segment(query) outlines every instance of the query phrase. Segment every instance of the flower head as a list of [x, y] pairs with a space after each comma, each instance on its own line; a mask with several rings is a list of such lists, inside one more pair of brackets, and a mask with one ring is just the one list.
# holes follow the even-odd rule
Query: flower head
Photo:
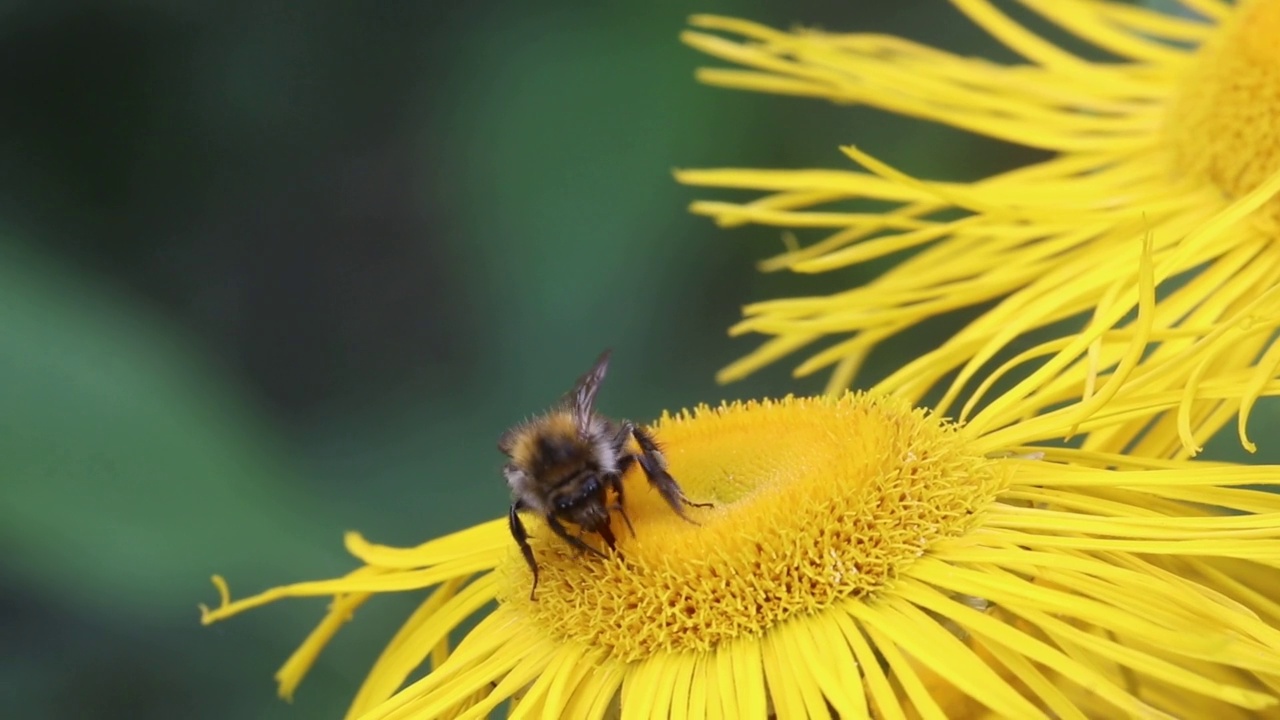
[[[747, 202], [701, 201], [692, 208], [726, 226], [756, 223], [820, 234], [817, 239], [764, 262], [763, 269], [819, 274], [912, 248], [919, 251], [868, 283], [830, 296], [774, 300], [750, 305], [734, 334], [759, 333], [770, 339], [721, 373], [721, 380], [731, 381], [789, 354], [827, 341], [795, 369], [799, 376], [830, 368], [829, 392], [849, 387], [866, 356], [880, 342], [932, 316], [993, 302], [990, 309], [888, 381], [895, 393], [916, 401], [957, 371], [936, 409], [947, 413], [983, 367], [1022, 336], [1064, 319], [1105, 312], [1117, 279], [1132, 271], [1137, 238], [1152, 235], [1157, 282], [1175, 278], [1154, 322], [1155, 333], [1176, 333], [1217, 321], [1280, 281], [1280, 122], [1280, 0], [1244, 0], [1235, 6], [1215, 0], [1182, 3], [1208, 18], [1200, 21], [1106, 0], [1019, 0], [1020, 4], [1114, 59], [1089, 61], [1033, 33], [985, 0], [952, 0], [955, 7], [1027, 61], [1013, 66], [955, 55], [893, 36], [807, 31], [784, 32], [736, 19], [698, 15], [683, 38], [691, 46], [742, 67], [700, 70], [699, 78], [713, 85], [867, 105], [1052, 153], [1048, 160], [970, 183], [936, 182], [910, 177], [855, 146], [843, 150], [862, 170], [690, 170], [677, 173], [680, 181], [697, 186], [751, 190], [766, 194]], [[1263, 353], [1269, 366], [1280, 364], [1280, 346], [1261, 333], [1213, 358], [1215, 368], [1250, 366]], [[1216, 425], [1208, 422], [1196, 442], [1150, 443], [1149, 451], [1193, 454]], [[887, 211], [850, 211], [849, 201], [888, 204]]]
[[[408, 549], [375, 546], [352, 534], [346, 546], [365, 565], [343, 578], [285, 586], [234, 603], [220, 578], [221, 606], [203, 613], [207, 624], [284, 597], [332, 596], [330, 612], [278, 675], [282, 693], [289, 696], [331, 635], [373, 594], [435, 588], [380, 656], [348, 714], [353, 719], [481, 717], [510, 700], [512, 716], [603, 717], [960, 717], [973, 709], [1002, 717], [1175, 716], [1255, 717], [1261, 711], [1280, 712], [1280, 606], [1266, 592], [1280, 560], [1280, 497], [1244, 487], [1280, 479], [1278, 468], [1148, 458], [1047, 442], [1077, 430], [1095, 435], [1188, 406], [1199, 423], [1202, 404], [1235, 406], [1253, 383], [1254, 370], [1204, 374], [1203, 363], [1252, 334], [1280, 328], [1280, 297], [1263, 298], [1215, 324], [1169, 333], [1156, 330], [1154, 262], [1148, 243], [1126, 285], [1080, 335], [1067, 336], [1028, 355], [1040, 366], [961, 425], [883, 393], [740, 403], [665, 415], [651, 426], [687, 495], [716, 507], [691, 511], [697, 526], [680, 520], [634, 471], [623, 479], [634, 536], [615, 518], [618, 552], [605, 559], [577, 553], [536, 523], [531, 541], [542, 572], [536, 601], [528, 597], [532, 575], [500, 519]], [[1062, 371], [1084, 364], [1094, 368], [1099, 385], [1086, 395], [1078, 373]], [[479, 623], [451, 650], [449, 634], [477, 614]], [[1256, 392], [1280, 395], [1273, 372]], [[432, 668], [424, 678], [405, 684], [424, 663]], [[1139, 315], [1130, 327], [1119, 324], [1135, 305]]]

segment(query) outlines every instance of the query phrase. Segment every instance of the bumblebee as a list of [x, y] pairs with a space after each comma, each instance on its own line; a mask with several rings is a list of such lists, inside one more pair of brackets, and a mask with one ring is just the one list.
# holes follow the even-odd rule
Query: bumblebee
[[578, 550], [606, 558], [603, 552], [567, 530], [565, 522], [577, 526], [582, 532], [598, 535], [612, 551], [616, 541], [610, 525], [611, 513], [617, 510], [634, 537], [634, 530], [625, 509], [622, 476], [637, 463], [650, 483], [678, 516], [692, 523], [683, 506], [708, 507], [712, 504], [691, 502], [668, 471], [666, 461], [652, 435], [629, 421], [608, 419], [594, 412], [595, 397], [608, 368], [610, 353], [607, 349], [567, 395], [545, 414], [510, 428], [498, 440], [498, 447], [510, 460], [502, 470], [514, 498], [509, 510], [509, 529], [533, 574], [532, 600], [538, 583], [538, 568], [520, 512], [528, 510], [540, 514], [551, 531]]

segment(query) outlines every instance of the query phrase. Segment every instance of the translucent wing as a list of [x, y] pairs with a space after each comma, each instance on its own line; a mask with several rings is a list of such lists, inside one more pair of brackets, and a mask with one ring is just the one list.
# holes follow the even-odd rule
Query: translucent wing
[[566, 399], [569, 407], [579, 428], [584, 428], [593, 413], [595, 396], [606, 373], [610, 357], [611, 350], [606, 349], [600, 356], [591, 370], [579, 379], [574, 389]]

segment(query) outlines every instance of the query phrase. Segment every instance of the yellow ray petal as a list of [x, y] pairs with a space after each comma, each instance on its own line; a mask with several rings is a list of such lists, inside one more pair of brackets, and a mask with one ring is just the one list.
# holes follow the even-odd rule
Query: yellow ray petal
[[915, 582], [907, 581], [895, 588], [901, 597], [956, 622], [966, 630], [996, 645], [1001, 646], [1052, 669], [1071, 681], [1095, 694], [1121, 711], [1136, 716], [1169, 718], [1167, 714], [1158, 711], [1114, 684], [1092, 667], [1081, 663], [1039, 640], [1001, 621], [976, 611], [962, 603], [951, 600], [936, 590]]
[[857, 664], [862, 673], [867, 695], [877, 711], [877, 716], [886, 720], [906, 720], [906, 715], [903, 707], [881, 666], [881, 661], [865, 636], [857, 621], [842, 608], [838, 608], [830, 615], [836, 623], [857, 660]]
[[491, 600], [493, 591], [492, 578], [487, 576], [473, 583], [459, 594], [458, 590], [465, 582], [466, 578], [456, 578], [441, 585], [413, 613], [380, 654], [357, 693], [347, 714], [347, 718], [355, 718], [391, 696], [423, 661], [429, 648], [436, 648], [441, 641], [446, 640], [450, 629]]
[[863, 622], [873, 624], [910, 656], [942, 678], [1003, 717], [1040, 718], [1048, 717], [1016, 691], [1008, 682], [998, 676], [966, 645], [913, 605], [898, 598], [889, 597], [882, 605], [865, 604], [861, 610], [866, 616]]

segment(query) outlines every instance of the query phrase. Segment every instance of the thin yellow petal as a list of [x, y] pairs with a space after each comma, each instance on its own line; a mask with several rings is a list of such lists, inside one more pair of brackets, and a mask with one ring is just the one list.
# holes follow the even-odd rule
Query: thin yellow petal
[[1081, 687], [1086, 689], [1115, 706], [1118, 710], [1137, 716], [1168, 717], [1112, 683], [1093, 668], [1069, 657], [1058, 650], [1006, 623], [979, 612], [961, 603], [951, 600], [938, 591], [908, 580], [895, 589], [900, 596], [956, 622], [966, 630], [985, 639], [995, 645], [1001, 646], [1054, 670]]
[[586, 660], [584, 649], [573, 643], [563, 647], [561, 651], [565, 668], [557, 675], [549, 688], [544, 704], [543, 717], [547, 719], [563, 717], [569, 714], [570, 701], [578, 687], [594, 669], [594, 664]]
[[888, 638], [922, 665], [1001, 716], [1027, 718], [1048, 718], [1045, 714], [1027, 700], [996, 674], [968, 647], [913, 605], [898, 598], [887, 598], [883, 605], [864, 605], [864, 611], [870, 616], [863, 622], [873, 622]]
[[626, 674], [622, 683], [621, 700], [622, 720], [631, 720], [637, 718], [657, 717], [665, 714], [668, 708], [671, 685], [668, 679], [662, 675], [670, 669], [665, 656], [655, 655], [633, 665]]
[[[821, 652], [812, 647], [804, 623], [808, 622], [808, 618], [799, 618], [776, 628], [776, 632], [771, 633], [771, 642], [774, 653], [774, 658], [784, 682], [791, 686], [793, 695], [800, 699], [799, 712], [795, 717], [806, 718], [830, 718], [830, 711], [815, 673], [810, 671], [809, 666], [820, 661]], [[782, 716], [779, 710], [779, 720]]]
[[396, 713], [407, 704], [431, 693], [436, 693], [443, 687], [451, 687], [452, 702], [441, 702], [441, 709], [458, 702], [488, 683], [518, 662], [523, 652], [505, 648], [506, 642], [514, 637], [531, 643], [536, 641], [536, 636], [526, 629], [520, 629], [517, 617], [500, 609], [480, 621], [475, 630], [464, 639], [444, 664], [428, 675], [412, 683], [370, 711], [362, 720], [372, 720]]
[[[510, 698], [532, 683], [547, 667], [550, 661], [555, 655], [557, 645], [545, 639], [526, 648], [526, 653], [515, 666], [505, 673], [495, 687], [480, 701], [459, 716], [459, 720], [487, 718], [497, 705]], [[422, 710], [405, 708], [406, 712], [401, 717], [405, 719], [430, 715]]]
[[901, 652], [896, 644], [883, 632], [879, 624], [864, 621], [860, 624], [868, 638], [886, 662], [894, 680], [901, 686], [912, 709], [923, 720], [948, 720], [946, 713], [932, 696], [913, 666]]
[[[688, 690], [688, 702], [685, 716], [693, 720], [713, 717], [718, 710], [718, 704], [708, 700], [708, 696], [720, 690], [715, 686], [708, 672], [710, 658], [708, 653], [699, 653], [696, 657], [690, 675], [690, 682]], [[710, 709], [714, 704], [716, 711]]]
[[[880, 661], [858, 624], [851, 615], [847, 613], [848, 607], [837, 608], [832, 615], [857, 659], [857, 663], [862, 672], [868, 694], [877, 711], [877, 716], [886, 720], [906, 720], [905, 711], [881, 666]], [[857, 603], [845, 603], [849, 606]]]
[[559, 718], [564, 716], [565, 702], [568, 694], [586, 672], [588, 665], [582, 662], [584, 651], [574, 643], [558, 648], [548, 665], [524, 694], [508, 716], [512, 720], [535, 717]]
[[203, 619], [206, 624], [282, 599], [294, 597], [335, 596], [366, 592], [370, 593], [415, 590], [430, 587], [453, 578], [466, 576], [478, 572], [492, 569], [495, 563], [493, 558], [480, 556], [467, 558], [459, 562], [447, 562], [425, 570], [404, 571], [373, 574], [367, 572], [360, 574], [352, 573], [346, 577], [330, 580], [304, 582], [273, 588], [253, 596], [234, 601], [207, 612]]
[[1176, 64], [1186, 60], [1186, 52], [1162, 43], [1147, 41], [1140, 35], [1119, 30], [1102, 20], [1103, 15], [1095, 10], [1101, 3], [1079, 3], [1047, 2], [1043, 0], [1022, 0], [1023, 4], [1046, 16], [1056, 25], [1071, 32], [1097, 46], [1115, 54], [1137, 60]]
[[1061, 638], [1097, 654], [1149, 675], [1191, 691], [1248, 709], [1259, 710], [1277, 705], [1277, 699], [1267, 694], [1215, 682], [1154, 656], [1091, 634], [1056, 619], [1045, 613], [1024, 608], [1010, 609], [1015, 614], [1022, 616], [1052, 636]]
[[733, 686], [737, 691], [737, 701], [740, 717], [755, 720], [764, 720], [767, 716], [768, 707], [765, 690], [765, 681], [761, 649], [754, 637], [735, 641], [726, 649], [732, 661], [733, 675]]
[[374, 706], [390, 697], [422, 662], [428, 648], [433, 648], [447, 639], [449, 630], [493, 598], [492, 578], [485, 577], [474, 582], [459, 593], [458, 589], [465, 582], [465, 578], [450, 580], [439, 587], [417, 608], [380, 654], [357, 693], [347, 714], [347, 718], [356, 718]]
[[791, 680], [790, 674], [785, 671], [773, 646], [776, 642], [776, 633], [771, 632], [762, 639], [761, 656], [764, 669], [764, 674], [768, 689], [768, 695], [772, 708], [771, 716], [783, 720], [791, 720], [805, 717], [804, 703], [797, 688]]
[[869, 712], [861, 678], [858, 672], [858, 662], [837, 623], [828, 613], [822, 613], [806, 619], [800, 626], [809, 632], [808, 644], [815, 657], [807, 666], [838, 717], [847, 720], [869, 719]]
[[588, 673], [575, 690], [567, 707], [565, 717], [582, 718], [582, 720], [596, 720], [606, 717], [611, 707], [616, 708], [617, 695], [627, 670], [624, 664], [609, 662], [602, 665], [596, 672]]
[[1029, 662], [1025, 656], [1002, 645], [979, 638], [975, 642], [1007, 668], [1035, 694], [1055, 716], [1064, 720], [1087, 720], [1087, 717], [1081, 710], [1060, 688]]
[[351, 617], [353, 613], [371, 597], [371, 593], [358, 593], [336, 597], [325, 617], [301, 644], [276, 673], [279, 694], [281, 698], [291, 701], [294, 693], [301, 682], [317, 660], [320, 652], [330, 641], [337, 632]]
[[509, 540], [505, 520], [496, 520], [483, 523], [422, 544], [412, 548], [396, 548], [370, 543], [359, 533], [349, 532], [344, 535], [346, 550], [369, 566], [406, 570], [438, 564], [472, 554], [484, 554], [499, 550], [507, 550], [506, 544]]

